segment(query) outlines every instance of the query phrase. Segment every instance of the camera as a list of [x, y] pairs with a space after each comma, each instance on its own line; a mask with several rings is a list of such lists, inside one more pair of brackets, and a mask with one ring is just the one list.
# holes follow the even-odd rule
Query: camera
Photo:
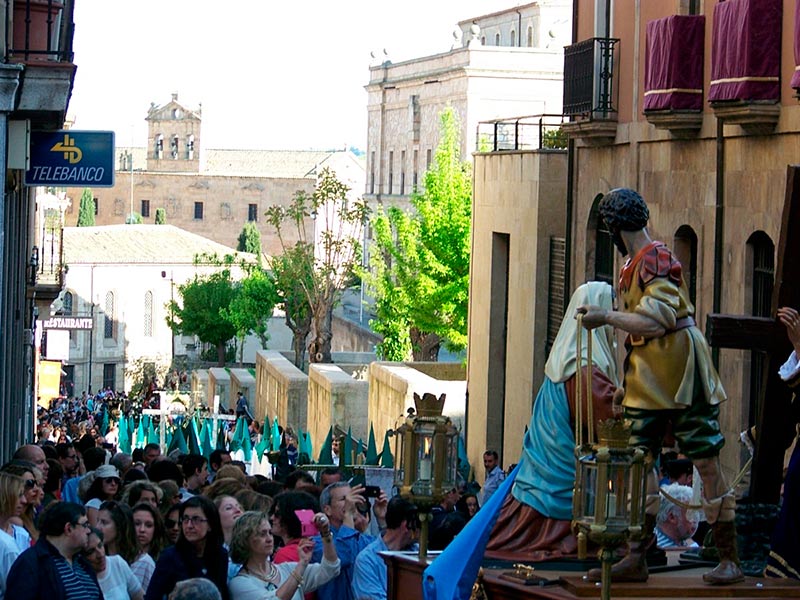
[[378, 486], [374, 486], [366, 485], [362, 494], [364, 498], [378, 498], [383, 490]]

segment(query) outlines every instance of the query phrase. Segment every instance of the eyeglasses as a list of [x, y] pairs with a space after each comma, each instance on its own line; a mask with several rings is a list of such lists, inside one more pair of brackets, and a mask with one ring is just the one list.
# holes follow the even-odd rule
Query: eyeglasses
[[107, 484], [114, 484], [119, 485], [120, 481], [118, 478], [110, 477], [104, 479], [104, 483]]
[[38, 484], [36, 480], [31, 479], [27, 479], [26, 481], [25, 479], [25, 489], [28, 490], [34, 489]]
[[74, 455], [68, 455], [63, 458], [68, 459], [74, 460], [77, 459], [77, 455], [72, 454]]
[[208, 520], [204, 518], [196, 516], [182, 516], [181, 519], [181, 523], [185, 524], [190, 523], [194, 526], [196, 526], [200, 524], [204, 524], [208, 522]]
[[73, 525], [76, 527], [80, 526], [87, 530], [90, 530], [92, 526], [91, 525], [88, 521], [83, 521], [85, 522], [78, 522]]

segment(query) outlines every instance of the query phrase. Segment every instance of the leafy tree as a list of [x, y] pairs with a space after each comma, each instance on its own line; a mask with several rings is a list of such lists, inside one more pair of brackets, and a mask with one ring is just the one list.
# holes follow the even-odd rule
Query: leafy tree
[[134, 212], [127, 215], [125, 223], [128, 224], [143, 224], [143, 217], [138, 212]]
[[225, 316], [236, 294], [231, 276], [230, 270], [226, 268], [218, 272], [203, 276], [197, 275], [192, 281], [176, 286], [182, 301], [181, 305], [173, 300], [168, 303], [168, 313], [167, 322], [174, 334], [197, 335], [201, 341], [214, 345], [217, 349], [218, 363], [222, 367], [225, 363], [225, 353], [226, 343], [237, 334], [236, 326]]
[[311, 310], [305, 290], [314, 286], [314, 266], [313, 247], [306, 244], [298, 243], [294, 246], [287, 248], [282, 254], [270, 260], [270, 265], [281, 305], [284, 311], [286, 324], [293, 333], [293, 348], [295, 356], [294, 364], [300, 369], [304, 370], [305, 358], [305, 344], [311, 330], [312, 318]]
[[84, 188], [80, 200], [77, 224], [78, 227], [91, 226], [95, 226], [95, 208], [93, 196], [91, 189], [87, 188]]
[[244, 226], [238, 237], [237, 251], [246, 252], [260, 256], [262, 250], [260, 233], [255, 223], [247, 221]]
[[246, 277], [235, 285], [235, 294], [228, 308], [222, 309], [221, 314], [235, 326], [237, 336], [240, 340], [242, 349], [244, 344], [244, 338], [251, 332], [258, 336], [263, 349], [270, 337], [267, 332], [269, 320], [272, 316], [274, 308], [278, 303], [279, 299], [274, 280], [268, 273], [259, 267], [251, 268]]
[[409, 343], [415, 360], [436, 360], [441, 342], [452, 351], [459, 351], [466, 347], [470, 249], [471, 205], [471, 165], [460, 158], [460, 136], [457, 115], [451, 107], [441, 114], [441, 135], [434, 162], [425, 175], [425, 190], [411, 195], [414, 212], [408, 214], [391, 207], [387, 213], [379, 213], [373, 222], [375, 241], [371, 255], [372, 274], [365, 274], [371, 293], [375, 298], [377, 319], [373, 323], [373, 328], [385, 337], [379, 349], [385, 357], [398, 361]]
[[[313, 275], [309, 280], [299, 280], [312, 315], [313, 334], [309, 349], [311, 362], [331, 362], [331, 325], [333, 308], [346, 284], [360, 264], [361, 256], [360, 236], [369, 210], [363, 199], [353, 200], [348, 199], [349, 187], [338, 180], [330, 169], [324, 168], [319, 176], [316, 188], [312, 194], [301, 191], [297, 192], [288, 206], [273, 205], [266, 212], [268, 222], [275, 228], [284, 253], [291, 249], [297, 249], [292, 258], [293, 266], [301, 272]], [[306, 229], [307, 220], [314, 215], [317, 228], [316, 245], [313, 230], [309, 233]], [[287, 229], [294, 231], [297, 242], [292, 244], [286, 237]], [[305, 267], [293, 262], [304, 261]]]
[[155, 217], [155, 225], [161, 225], [166, 224], [166, 210], [162, 207], [156, 208]]

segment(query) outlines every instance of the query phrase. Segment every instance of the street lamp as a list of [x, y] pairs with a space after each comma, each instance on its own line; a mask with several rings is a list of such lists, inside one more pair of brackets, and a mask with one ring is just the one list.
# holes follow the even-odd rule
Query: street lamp
[[431, 511], [449, 491], [457, 486], [457, 430], [448, 417], [442, 415], [445, 398], [445, 393], [438, 398], [433, 394], [427, 392], [421, 397], [415, 393], [416, 415], [409, 415], [404, 422], [395, 432], [397, 465], [394, 475], [394, 482], [400, 494], [418, 507], [421, 526], [419, 546], [419, 561], [427, 562], [428, 533]]

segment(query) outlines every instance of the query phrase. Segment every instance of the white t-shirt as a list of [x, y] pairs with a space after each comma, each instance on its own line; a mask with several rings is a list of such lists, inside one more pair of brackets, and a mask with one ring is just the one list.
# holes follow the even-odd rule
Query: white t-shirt
[[105, 600], [129, 600], [133, 594], [138, 594], [142, 593], [142, 587], [140, 582], [135, 576], [126, 562], [120, 555], [106, 556], [107, 565], [106, 570], [98, 574], [98, 582], [103, 593]]
[[12, 525], [13, 531], [13, 538], [16, 543], [20, 553], [28, 549], [31, 545], [31, 536], [23, 526], [14, 524]]
[[14, 562], [19, 555], [20, 551], [14, 538], [5, 531], [0, 530], [0, 600], [5, 599], [6, 584], [6, 580], [11, 567]]
[[155, 561], [149, 554], [144, 553], [139, 555], [130, 567], [134, 574], [140, 582], [143, 590], [146, 592], [155, 569]]

